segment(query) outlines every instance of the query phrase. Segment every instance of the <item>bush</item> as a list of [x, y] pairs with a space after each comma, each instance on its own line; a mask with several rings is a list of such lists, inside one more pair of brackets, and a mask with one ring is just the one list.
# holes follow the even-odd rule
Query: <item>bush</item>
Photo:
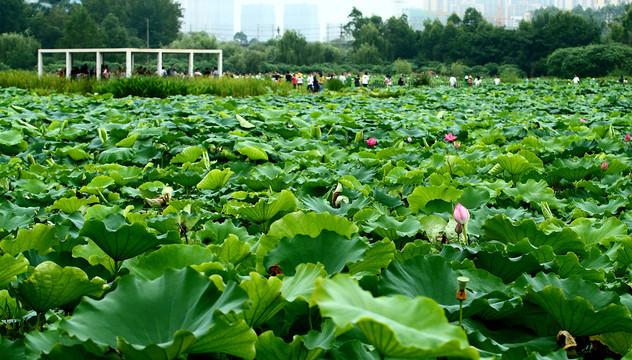
[[503, 65], [499, 67], [499, 77], [503, 83], [517, 83], [521, 81], [525, 78], [526, 74], [515, 65], [507, 65]]
[[333, 78], [329, 80], [326, 85], [327, 89], [331, 91], [339, 91], [343, 89], [344, 88], [344, 84], [340, 80], [336, 78]]
[[398, 59], [394, 61], [393, 66], [394, 72], [400, 74], [404, 74], [408, 75], [408, 74], [412, 73], [412, 67], [411, 63], [405, 60]]
[[413, 87], [428, 86], [430, 85], [431, 80], [430, 76], [426, 73], [420, 73], [422, 74], [417, 74], [413, 76], [411, 80], [411, 84]]
[[34, 38], [15, 33], [5, 33], [0, 35], [0, 62], [3, 63], [13, 69], [33, 69], [37, 63], [37, 52], [41, 44]]
[[628, 73], [632, 72], [632, 47], [617, 43], [610, 44], [590, 45], [582, 47], [566, 48], [556, 50], [546, 58], [546, 63], [549, 75], [567, 78], [571, 78], [576, 74], [581, 77], [597, 77], [604, 76], [611, 73]]

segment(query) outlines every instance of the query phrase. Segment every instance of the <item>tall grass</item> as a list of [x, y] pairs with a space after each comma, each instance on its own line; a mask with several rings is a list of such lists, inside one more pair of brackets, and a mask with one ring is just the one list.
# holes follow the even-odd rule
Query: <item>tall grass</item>
[[231, 78], [179, 78], [173, 77], [165, 78], [150, 76], [138, 76], [127, 78], [96, 81], [98, 80], [92, 79], [68, 80], [64, 77], [47, 74], [39, 78], [35, 72], [10, 70], [11, 71], [0, 71], [0, 87], [15, 87], [30, 90], [38, 94], [43, 95], [54, 93], [73, 93], [86, 94], [97, 93], [102, 94], [111, 93], [116, 97], [136, 96], [143, 97], [157, 97], [162, 98], [175, 95], [199, 95], [208, 94], [223, 97], [227, 96], [238, 97], [254, 96], [270, 93], [276, 93], [282, 95], [288, 95], [294, 87], [291, 83], [242, 78], [235, 79]]

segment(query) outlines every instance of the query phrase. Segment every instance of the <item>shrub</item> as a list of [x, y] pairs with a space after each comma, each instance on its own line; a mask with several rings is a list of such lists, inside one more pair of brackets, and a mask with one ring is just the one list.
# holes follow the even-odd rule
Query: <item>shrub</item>
[[344, 88], [344, 84], [339, 79], [333, 78], [329, 80], [326, 85], [328, 90], [333, 91], [339, 91], [343, 89]]
[[566, 48], [556, 50], [545, 59], [549, 75], [570, 78], [576, 74], [582, 77], [597, 77], [604, 76], [610, 73], [630, 73], [632, 70], [632, 47], [626, 45], [615, 43], [610, 44], [590, 45], [582, 47]]
[[412, 67], [411, 63], [406, 60], [398, 59], [396, 60], [395, 60], [393, 64], [394, 72], [400, 74], [408, 74], [412, 73]]
[[41, 44], [34, 38], [15, 33], [5, 33], [0, 35], [0, 62], [3, 63], [13, 69], [31, 69], [35, 67], [37, 63], [37, 51]]
[[499, 67], [499, 77], [503, 83], [516, 83], [520, 81], [525, 78], [526, 74], [515, 65], [511, 65], [503, 65]]
[[412, 77], [411, 81], [411, 85], [415, 87], [425, 86], [429, 86], [431, 81], [431, 80], [430, 76], [426, 73], [422, 73], [420, 74], [416, 74]]

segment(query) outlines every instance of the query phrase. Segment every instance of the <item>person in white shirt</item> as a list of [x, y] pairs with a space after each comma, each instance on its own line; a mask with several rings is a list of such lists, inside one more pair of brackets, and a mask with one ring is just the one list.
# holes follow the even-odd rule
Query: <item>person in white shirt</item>
[[456, 84], [457, 80], [455, 76], [454, 75], [450, 77], [449, 81], [450, 87], [456, 87]]
[[344, 73], [340, 73], [342, 74], [339, 77], [339, 79], [343, 84], [344, 85], [346, 81], [346, 77], [345, 77]]
[[314, 79], [312, 74], [310, 73], [307, 78], [307, 87], [308, 91], [311, 91], [313, 87], [313, 79]]
[[494, 79], [494, 83], [495, 85], [499, 85], [500, 84], [500, 80], [497, 74]]
[[477, 76], [474, 81], [474, 82], [476, 86], [480, 85], [482, 81], [480, 77], [481, 76]]
[[580, 82], [580, 80], [578, 76], [576, 75], [575, 75], [572, 81], [572, 82], [576, 84]]
[[362, 77], [362, 86], [364, 87], [368, 87], [369, 81], [370, 76], [369, 78], [368, 72], [365, 72], [363, 76]]

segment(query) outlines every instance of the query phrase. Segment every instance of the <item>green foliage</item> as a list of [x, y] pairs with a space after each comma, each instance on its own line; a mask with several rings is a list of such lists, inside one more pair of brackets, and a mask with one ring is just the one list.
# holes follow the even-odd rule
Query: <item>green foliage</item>
[[335, 91], [339, 91], [343, 89], [344, 88], [344, 84], [339, 79], [333, 78], [328, 81], [327, 80], [326, 86], [328, 90]]
[[632, 47], [625, 45], [614, 43], [599, 45], [591, 45], [583, 47], [579, 47], [558, 49], [546, 58], [546, 62], [549, 75], [571, 79], [575, 75], [582, 77], [601, 77], [613, 73], [622, 72], [627, 73], [632, 67]]
[[33, 37], [15, 33], [2, 33], [0, 36], [0, 62], [12, 69], [29, 69], [34, 67], [37, 63], [37, 51], [40, 46], [39, 42]]

